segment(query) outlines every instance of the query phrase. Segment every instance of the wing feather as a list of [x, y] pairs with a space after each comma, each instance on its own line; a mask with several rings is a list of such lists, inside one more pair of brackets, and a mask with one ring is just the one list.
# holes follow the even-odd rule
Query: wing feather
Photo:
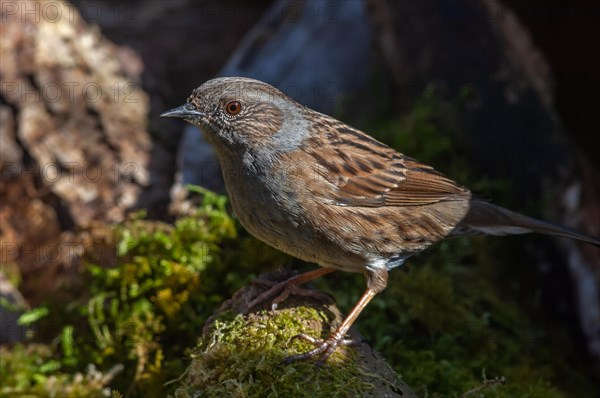
[[471, 198], [469, 190], [457, 184], [432, 168], [400, 153], [360, 131], [339, 123], [330, 123], [315, 128], [324, 129], [328, 131], [326, 139], [321, 136], [313, 137], [305, 148], [306, 153], [313, 158], [316, 165], [320, 183], [309, 187], [313, 194], [322, 196], [337, 205], [363, 207], [402, 206], [421, 206], [446, 201], [463, 200]]

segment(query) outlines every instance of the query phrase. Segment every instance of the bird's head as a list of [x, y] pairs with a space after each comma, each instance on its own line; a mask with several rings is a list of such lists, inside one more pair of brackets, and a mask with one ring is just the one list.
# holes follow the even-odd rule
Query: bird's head
[[180, 118], [201, 128], [218, 149], [224, 148], [235, 151], [240, 150], [256, 150], [260, 148], [272, 148], [283, 149], [299, 145], [303, 118], [302, 113], [305, 108], [288, 97], [277, 89], [266, 83], [254, 79], [235, 77], [224, 77], [208, 81], [193, 91], [184, 105], [165, 112], [160, 116]]

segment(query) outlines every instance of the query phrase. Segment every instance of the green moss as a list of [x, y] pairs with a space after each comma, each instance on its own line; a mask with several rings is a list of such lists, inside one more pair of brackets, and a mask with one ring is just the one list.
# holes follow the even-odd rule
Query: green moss
[[115, 374], [120, 371], [120, 367], [116, 367], [107, 372], [101, 372], [93, 366], [89, 366], [84, 372], [65, 372], [61, 370], [62, 364], [56, 359], [50, 346], [34, 344], [18, 344], [9, 349], [5, 347], [0, 347], [0, 396], [20, 398], [49, 397], [107, 398], [106, 389]]
[[203, 281], [203, 272], [212, 267], [219, 267], [220, 242], [234, 237], [236, 232], [233, 220], [225, 213], [223, 197], [205, 197], [205, 202], [194, 215], [177, 220], [173, 225], [136, 218], [122, 226], [116, 227], [118, 267], [107, 268], [100, 265], [89, 265], [91, 296], [80, 310], [92, 331], [93, 341], [76, 334], [77, 348], [85, 350], [80, 356], [98, 364], [119, 363], [125, 364], [125, 370], [117, 381], [123, 391], [132, 391], [146, 397], [158, 396], [164, 382], [184, 370], [182, 360], [177, 356], [183, 356], [185, 348], [196, 338], [196, 334], [212, 310], [224, 297], [207, 294]]
[[374, 389], [368, 378], [367, 371], [361, 368], [352, 359], [352, 350], [344, 348], [338, 349], [323, 368], [316, 368], [312, 361], [295, 363], [288, 365], [281, 365], [281, 361], [287, 356], [308, 351], [315, 347], [308, 343], [292, 337], [300, 333], [306, 333], [312, 336], [320, 337], [329, 332], [313, 326], [331, 323], [327, 314], [313, 308], [300, 306], [295, 308], [277, 311], [275, 317], [263, 312], [246, 316], [229, 312], [219, 315], [203, 338], [192, 356], [194, 359], [185, 376], [185, 386], [176, 390], [175, 397], [275, 397], [279, 396], [310, 397], [363, 396]]
[[[204, 200], [195, 213], [177, 220], [172, 224], [147, 220], [140, 214], [134, 215], [124, 223], [113, 227], [96, 226], [99, 230], [82, 231], [82, 236], [101, 236], [85, 246], [91, 249], [84, 256], [88, 261], [82, 268], [83, 290], [70, 293], [74, 300], [66, 303], [49, 300], [47, 306], [37, 308], [23, 315], [22, 320], [44, 331], [35, 337], [47, 343], [33, 347], [46, 353], [44, 361], [18, 364], [26, 359], [21, 350], [30, 350], [29, 345], [7, 351], [15, 363], [10, 368], [15, 374], [2, 380], [7, 389], [17, 388], [39, 397], [51, 397], [53, 389], [45, 388], [56, 380], [69, 384], [69, 380], [84, 380], [88, 367], [93, 366], [98, 374], [112, 374], [101, 387], [109, 384], [129, 397], [165, 397], [164, 382], [179, 376], [186, 368], [186, 348], [193, 346], [205, 321], [220, 304], [246, 282], [247, 278], [231, 277], [236, 268], [222, 262], [222, 249], [242, 244], [233, 240], [237, 234], [234, 220], [227, 214], [225, 197], [205, 192]], [[58, 396], [96, 396], [96, 385], [81, 382], [75, 395], [62, 394]], [[18, 384], [20, 380], [32, 380], [28, 387]], [[117, 368], [122, 370], [117, 373], [111, 371]]]

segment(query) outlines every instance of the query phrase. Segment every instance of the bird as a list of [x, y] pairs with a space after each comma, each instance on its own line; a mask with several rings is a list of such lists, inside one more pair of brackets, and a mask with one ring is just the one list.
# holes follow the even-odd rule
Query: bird
[[194, 90], [184, 105], [162, 113], [162, 117], [180, 118], [200, 128], [217, 153], [233, 211], [243, 227], [254, 236], [277, 249], [320, 267], [276, 284], [253, 300], [254, 304], [286, 292], [316, 278], [337, 270], [364, 274], [366, 285], [364, 293], [337, 328], [324, 340], [302, 334], [298, 336], [314, 344], [315, 348], [307, 352], [287, 357], [285, 363], [317, 357], [316, 365], [322, 365], [339, 346], [353, 343], [346, 336], [351, 326], [370, 301], [387, 287], [388, 272], [401, 266], [408, 258], [449, 237], [475, 234], [508, 235], [534, 232], [574, 239], [600, 246], [600, 240], [567, 227], [539, 220], [517, 213], [476, 197], [470, 191], [431, 167], [399, 152], [369, 135], [334, 118], [311, 109], [295, 101], [268, 83], [246, 77], [219, 77], [206, 82]]

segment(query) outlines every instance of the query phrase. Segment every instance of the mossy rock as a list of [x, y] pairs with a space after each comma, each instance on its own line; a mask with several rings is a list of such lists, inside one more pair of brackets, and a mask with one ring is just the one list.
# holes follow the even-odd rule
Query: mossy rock
[[[193, 361], [181, 379], [181, 385], [175, 392], [175, 398], [202, 397], [278, 397], [282, 396], [311, 397], [416, 397], [383, 359], [364, 342], [352, 346], [339, 347], [322, 367], [317, 367], [312, 360], [281, 364], [287, 356], [307, 352], [315, 346], [294, 337], [301, 333], [305, 333], [316, 338], [325, 338], [342, 317], [332, 299], [322, 294], [317, 298], [303, 295], [291, 296], [275, 310], [262, 307], [252, 308], [246, 312], [244, 306], [264, 288], [255, 283], [242, 289], [223, 305], [219, 311], [207, 322], [199, 343], [192, 356]], [[360, 337], [354, 332], [353, 337], [360, 342]]]

